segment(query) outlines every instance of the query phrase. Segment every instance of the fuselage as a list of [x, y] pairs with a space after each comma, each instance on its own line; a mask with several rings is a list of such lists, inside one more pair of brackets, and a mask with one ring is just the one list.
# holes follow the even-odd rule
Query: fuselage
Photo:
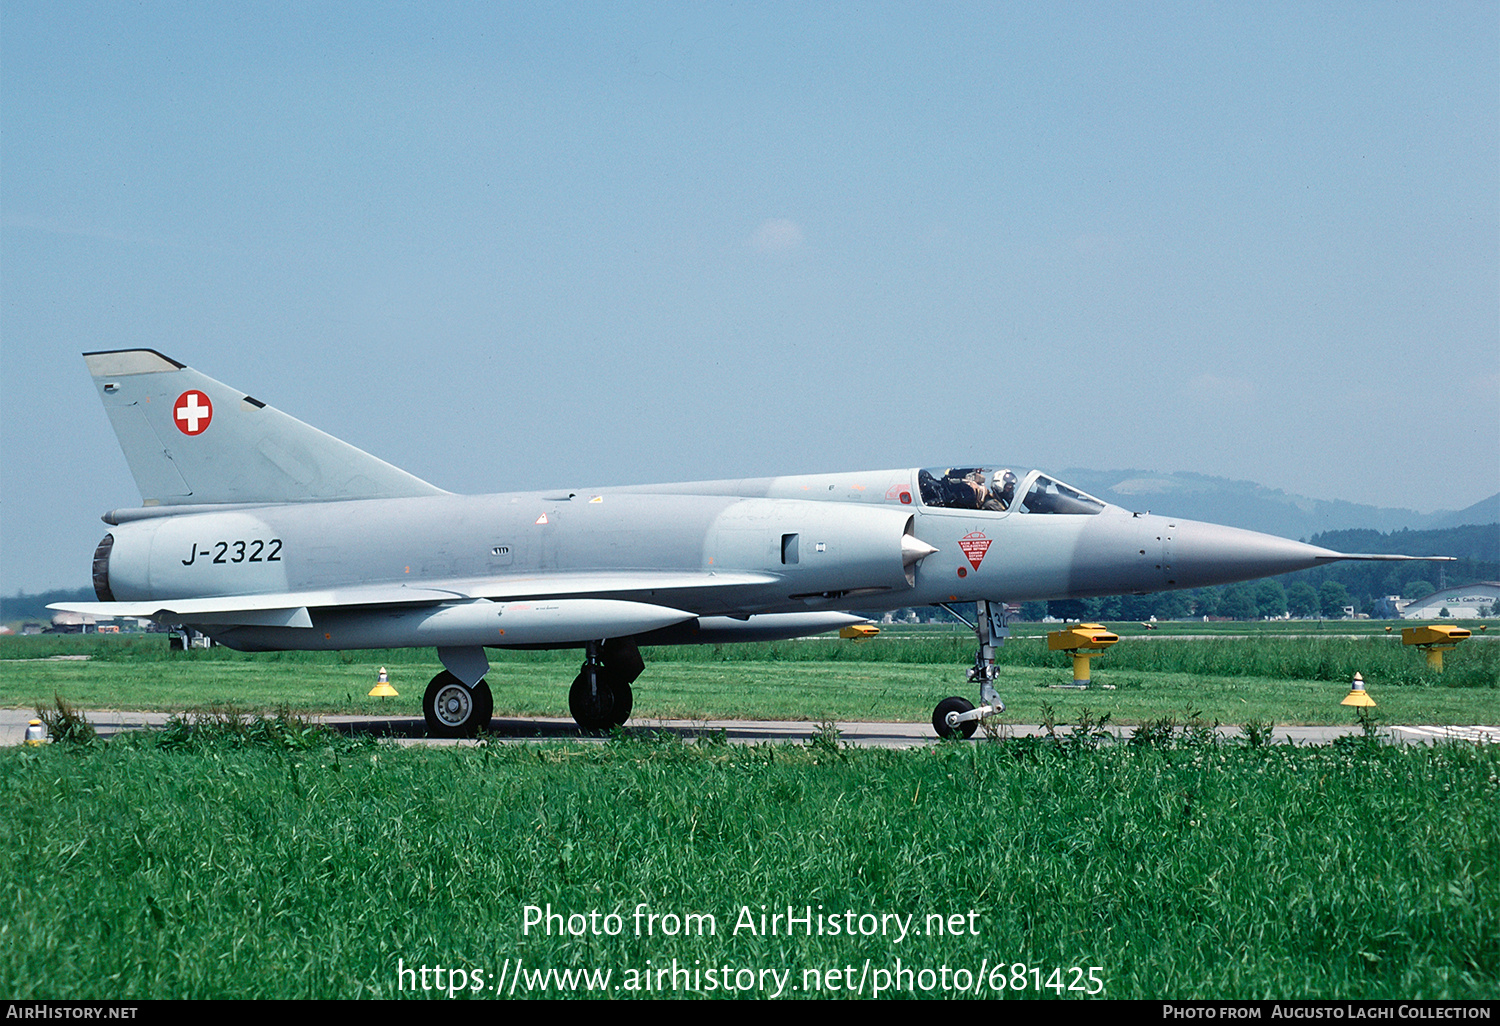
[[933, 714], [942, 735], [972, 734], [977, 716], [993, 715], [994, 641], [1004, 633], [1002, 603], [1188, 588], [1284, 573], [1349, 556], [1267, 535], [1121, 510], [1036, 470], [1019, 475], [998, 465], [880, 471], [474, 496], [452, 494], [152, 349], [87, 352], [86, 363], [142, 497], [141, 508], [114, 511], [92, 566], [97, 602], [56, 603], [53, 607], [99, 616], [133, 616], [200, 629], [225, 645], [246, 650], [327, 650], [432, 646], [443, 666], [422, 699], [429, 730], [447, 738], [471, 734], [490, 719], [487, 648], [584, 648], [584, 662], [569, 691], [569, 710], [587, 731], [625, 724], [632, 707], [631, 685], [644, 667], [639, 646], [793, 638], [851, 626], [868, 610], [973, 601], [982, 708], [950, 697]]
[[[1236, 529], [1132, 512], [1098, 501], [1033, 470], [1007, 499], [978, 509], [943, 494], [931, 471], [907, 470], [473, 496], [447, 495], [243, 506], [211, 512], [117, 511], [103, 568], [103, 587], [116, 602], [332, 591], [376, 585], [449, 591], [456, 600], [579, 595], [582, 580], [591, 598], [652, 603], [707, 618], [990, 600], [1017, 602], [1197, 587], [1300, 569], [1335, 554], [1312, 546]], [[302, 647], [311, 634], [292, 628], [239, 630], [261, 647]], [[312, 607], [313, 623], [349, 614]], [[726, 588], [723, 578], [736, 573], [745, 578]]]

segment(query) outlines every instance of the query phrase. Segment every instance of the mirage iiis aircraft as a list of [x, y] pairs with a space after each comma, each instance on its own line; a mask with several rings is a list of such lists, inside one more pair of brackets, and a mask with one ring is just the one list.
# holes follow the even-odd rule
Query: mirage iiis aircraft
[[187, 625], [236, 650], [263, 651], [434, 646], [445, 669], [429, 683], [423, 705], [429, 733], [446, 737], [473, 735], [492, 718], [486, 648], [580, 648], [586, 655], [568, 696], [578, 726], [591, 732], [627, 722], [645, 645], [735, 642], [808, 636], [864, 621], [848, 609], [973, 604], [978, 653], [969, 679], [979, 685], [979, 707], [960, 697], [940, 702], [932, 720], [940, 736], [971, 736], [980, 720], [1004, 709], [993, 686], [995, 646], [1004, 640], [1003, 603], [1193, 588], [1279, 574], [1337, 560], [1412, 558], [1345, 554], [1246, 530], [1141, 513], [1109, 505], [1036, 470], [1017, 474], [997, 466], [899, 470], [471, 496], [449, 493], [150, 349], [84, 354], [143, 500], [141, 507], [112, 510], [93, 561], [94, 603], [59, 603], [50, 608]]

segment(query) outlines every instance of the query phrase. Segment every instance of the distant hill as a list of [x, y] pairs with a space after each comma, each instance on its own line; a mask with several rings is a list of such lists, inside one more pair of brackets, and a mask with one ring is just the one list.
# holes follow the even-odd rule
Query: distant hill
[[1500, 522], [1500, 492], [1495, 495], [1480, 501], [1465, 509], [1449, 514], [1436, 513], [1432, 515], [1438, 519], [1427, 526], [1431, 529], [1438, 529], [1476, 524], [1482, 525]]
[[1135, 470], [1104, 471], [1074, 468], [1061, 473], [1062, 479], [1104, 500], [1135, 511], [1146, 510], [1301, 539], [1328, 532], [1361, 529], [1387, 533], [1404, 530], [1425, 530], [1500, 523], [1500, 492], [1461, 511], [1438, 511], [1427, 515], [1411, 509], [1380, 507], [1348, 502], [1313, 499], [1249, 482], [1184, 472], [1166, 474]]

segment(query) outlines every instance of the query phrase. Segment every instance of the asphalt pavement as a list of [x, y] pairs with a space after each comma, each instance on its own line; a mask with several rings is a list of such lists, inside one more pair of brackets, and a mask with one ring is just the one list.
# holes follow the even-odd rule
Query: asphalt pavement
[[[827, 729], [821, 723], [803, 721], [682, 720], [632, 720], [626, 733], [641, 736], [665, 730], [688, 740], [721, 732], [730, 743], [807, 743]], [[840, 743], [861, 747], [903, 748], [938, 743], [930, 723], [838, 721], [835, 725]], [[447, 745], [476, 743], [469, 741], [427, 739], [422, 719], [343, 715], [310, 717], [346, 733], [384, 738], [400, 744]], [[607, 739], [581, 737], [572, 719], [541, 717], [496, 717], [489, 726], [488, 737], [507, 744], [583, 740], [598, 744]], [[1380, 726], [1378, 735], [1392, 743], [1431, 743], [1454, 740], [1500, 744], [1500, 726]], [[103, 739], [125, 731], [159, 728], [176, 713], [84, 709], [83, 714]], [[1274, 743], [1326, 744], [1341, 736], [1361, 733], [1358, 726], [1287, 726], [1273, 729]], [[28, 722], [36, 716], [33, 710], [0, 709], [0, 745], [22, 744]], [[998, 729], [1001, 737], [1042, 736], [1044, 726], [1005, 724]], [[1133, 727], [1109, 727], [1109, 733], [1122, 740], [1131, 737]], [[1219, 727], [1221, 737], [1234, 738], [1242, 735], [1238, 726]], [[980, 730], [972, 741], [983, 741], [987, 735]], [[1059, 734], [1072, 728], [1060, 727]]]

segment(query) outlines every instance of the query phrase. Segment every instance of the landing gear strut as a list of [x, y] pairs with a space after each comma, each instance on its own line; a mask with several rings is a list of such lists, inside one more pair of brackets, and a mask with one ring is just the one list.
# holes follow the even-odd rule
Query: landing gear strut
[[939, 738], [970, 738], [983, 718], [1003, 712], [1005, 708], [994, 685], [997, 674], [994, 663], [995, 650], [1010, 634], [1004, 623], [1004, 604], [999, 602], [980, 600], [976, 602], [976, 618], [973, 623], [946, 604], [939, 604], [975, 631], [978, 643], [974, 666], [967, 671], [968, 681], [979, 683], [981, 705], [977, 709], [970, 701], [957, 696], [946, 698], [935, 707], [932, 722]]
[[441, 738], [456, 738], [471, 737], [490, 722], [493, 712], [493, 699], [488, 684], [482, 679], [469, 687], [453, 674], [445, 670], [433, 678], [424, 694], [423, 709], [429, 736]]
[[600, 733], [616, 726], [623, 726], [628, 719], [633, 705], [632, 683], [644, 669], [644, 663], [634, 642], [628, 639], [612, 639], [607, 641], [590, 643], [586, 648], [585, 661], [569, 692], [569, 710], [581, 730], [586, 733]]

